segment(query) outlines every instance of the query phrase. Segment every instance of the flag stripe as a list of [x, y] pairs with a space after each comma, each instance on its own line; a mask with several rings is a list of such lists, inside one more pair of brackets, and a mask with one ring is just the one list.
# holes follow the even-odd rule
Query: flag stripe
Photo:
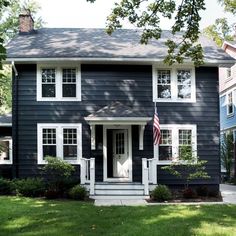
[[161, 139], [161, 135], [160, 128], [159, 120], [157, 112], [154, 113], [153, 129], [153, 139], [154, 145], [160, 144]]

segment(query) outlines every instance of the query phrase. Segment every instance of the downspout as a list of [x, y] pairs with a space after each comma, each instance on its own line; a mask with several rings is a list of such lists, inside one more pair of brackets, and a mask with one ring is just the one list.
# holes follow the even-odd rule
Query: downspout
[[13, 69], [12, 73], [13, 77], [12, 75], [13, 81], [12, 79], [13, 84], [12, 89], [12, 126], [13, 144], [13, 166], [12, 170], [13, 174], [13, 178], [17, 178], [19, 176], [18, 163], [19, 165], [18, 158], [18, 72], [15, 65], [14, 61], [12, 61], [12, 69]]

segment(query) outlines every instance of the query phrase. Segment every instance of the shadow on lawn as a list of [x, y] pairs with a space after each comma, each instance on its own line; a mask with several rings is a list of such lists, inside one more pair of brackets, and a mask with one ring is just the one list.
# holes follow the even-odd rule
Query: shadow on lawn
[[[45, 235], [49, 236], [56, 235], [133, 235], [176, 235], [234, 235], [236, 226], [236, 206], [230, 205], [198, 206], [156, 206], [134, 207], [96, 207], [89, 203], [76, 202], [72, 201], [46, 201], [39, 199], [15, 198], [4, 198], [2, 202], [4, 206], [0, 205], [1, 216], [0, 229], [0, 235], [33, 235], [37, 236]], [[224, 231], [221, 232], [223, 226]]]

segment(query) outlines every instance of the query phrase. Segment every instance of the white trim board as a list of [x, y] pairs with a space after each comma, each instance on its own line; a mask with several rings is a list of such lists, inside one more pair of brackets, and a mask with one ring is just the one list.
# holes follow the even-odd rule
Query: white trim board
[[9, 151], [9, 160], [1, 160], [0, 158], [0, 165], [9, 165], [13, 164], [13, 151], [12, 138], [10, 137], [2, 137], [1, 136], [0, 141], [8, 141], [9, 143], [9, 147], [8, 145]]
[[[81, 101], [81, 65], [77, 63], [38, 63], [37, 66], [37, 90], [36, 88], [37, 94], [37, 101]], [[75, 68], [76, 70], [76, 97], [63, 97], [62, 92], [62, 84], [63, 86], [62, 77], [62, 70], [64, 69], [68, 69], [70, 68]], [[46, 69], [48, 68], [52, 69], [51, 68], [55, 69], [56, 76], [55, 77], [55, 92], [56, 96], [54, 97], [42, 97], [42, 82], [41, 71], [42, 69]]]
[[44, 164], [48, 163], [43, 159], [43, 152], [42, 133], [42, 129], [46, 128], [51, 129], [56, 129], [56, 149], [57, 157], [63, 160], [63, 129], [66, 128], [72, 128], [77, 130], [77, 159], [75, 160], [64, 160], [67, 162], [71, 164], [76, 164], [74, 165], [80, 164], [80, 160], [82, 157], [82, 124], [80, 123], [69, 123], [71, 124], [63, 123], [38, 123], [37, 126], [37, 163], [40, 164]]
[[[162, 102], [189, 103], [195, 103], [196, 101], [196, 84], [195, 71], [195, 67], [191, 65], [187, 65], [183, 64], [184, 65], [176, 65], [170, 66], [162, 65], [164, 66], [158, 65], [153, 65], [152, 68], [152, 80], [153, 98], [153, 102]], [[190, 70], [191, 76], [191, 98], [178, 98], [178, 89], [177, 74], [177, 70]], [[171, 82], [170, 87], [171, 85], [171, 98], [158, 98], [158, 84], [157, 71], [160, 70], [169, 70], [170, 72], [170, 76]]]

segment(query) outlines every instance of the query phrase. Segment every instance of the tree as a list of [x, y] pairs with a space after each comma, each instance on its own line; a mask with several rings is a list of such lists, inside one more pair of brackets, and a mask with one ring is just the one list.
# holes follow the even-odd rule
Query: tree
[[226, 176], [228, 180], [231, 178], [231, 174], [233, 162], [234, 154], [234, 140], [232, 131], [228, 133], [224, 133], [222, 137], [221, 144], [221, 162], [223, 166], [226, 170]]
[[[6, 56], [6, 50], [4, 46], [4, 38], [3, 33], [0, 29], [0, 71], [2, 68], [2, 61], [5, 60]], [[3, 13], [3, 9], [4, 9], [9, 5], [9, 1], [7, 0], [0, 0], [0, 15], [1, 17]]]
[[233, 27], [228, 25], [227, 19], [225, 18], [218, 18], [217, 20], [216, 18], [215, 24], [211, 25], [207, 27], [203, 30], [203, 34], [204, 34], [210, 38], [214, 41], [215, 41], [220, 48], [225, 40], [230, 41], [232, 41], [234, 38], [232, 30]]
[[191, 147], [190, 147], [186, 145], [180, 147], [180, 152], [179, 156], [177, 160], [172, 162], [170, 165], [162, 167], [162, 169], [177, 177], [181, 178], [181, 179], [185, 180], [185, 188], [188, 189], [189, 185], [192, 180], [201, 179], [206, 179], [210, 178], [210, 177], [206, 171], [205, 163], [206, 165], [207, 161], [203, 160], [200, 160], [198, 156], [197, 156], [192, 152]]
[[[199, 36], [199, 23], [201, 19], [199, 13], [201, 10], [205, 10], [205, 4], [204, 0], [182, 0], [180, 5], [176, 5], [176, 1], [172, 0], [122, 0], [118, 3], [116, 3], [111, 13], [107, 18], [107, 25], [106, 30], [108, 34], [112, 34], [115, 30], [123, 27], [124, 20], [128, 20], [134, 26], [142, 29], [142, 33], [140, 41], [143, 44], [147, 44], [150, 39], [154, 39], [158, 40], [161, 36], [161, 32], [160, 23], [161, 17], [170, 19], [174, 17], [175, 21], [171, 31], [173, 35], [180, 33], [182, 37], [181, 41], [176, 41], [174, 37], [168, 39], [165, 44], [168, 48], [168, 54], [164, 61], [170, 65], [174, 63], [182, 63], [186, 57], [191, 59], [195, 65], [201, 65], [203, 62], [203, 53], [201, 45], [197, 43]], [[90, 2], [94, 2], [97, 0], [86, 0]]]
[[219, 3], [223, 6], [224, 6], [224, 10], [227, 12], [229, 12], [235, 15], [236, 13], [236, 1], [234, 0], [218, 0]]
[[[6, 56], [6, 51], [4, 45], [18, 33], [19, 26], [18, 19], [19, 15], [24, 8], [29, 9], [33, 15], [39, 11], [40, 7], [36, 1], [32, 0], [23, 1], [13, 0], [8, 0], [6, 4], [1, 3], [5, 1], [0, 0], [0, 58], [0, 113], [8, 112], [11, 108], [11, 92], [12, 88], [11, 79], [11, 71], [9, 66], [5, 65], [2, 68], [2, 63]], [[35, 19], [35, 28], [40, 28], [44, 23], [40, 17]]]

